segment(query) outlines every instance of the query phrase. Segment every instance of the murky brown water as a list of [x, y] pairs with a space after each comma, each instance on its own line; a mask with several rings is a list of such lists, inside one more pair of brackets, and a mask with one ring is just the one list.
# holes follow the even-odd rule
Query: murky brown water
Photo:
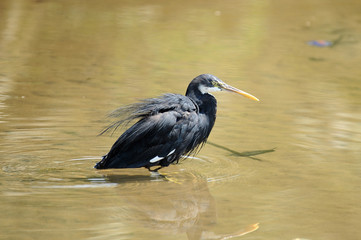
[[[0, 239], [222, 239], [255, 229], [254, 224], [259, 223], [259, 229], [238, 239], [359, 239], [361, 216], [361, 79], [361, 28], [360, 1], [302, 1], [294, 4], [289, 1], [119, 1], [113, 0], [99, 1], [1, 0], [0, 5], [0, 209]], [[219, 105], [218, 118], [208, 144], [196, 157], [162, 170], [167, 179], [153, 179], [145, 169], [110, 171], [95, 171], [93, 166], [108, 150], [117, 136], [96, 136], [107, 123], [105, 117], [111, 110], [142, 98], [158, 96], [166, 92], [184, 93], [190, 80], [200, 73], [212, 73], [228, 83], [253, 94], [261, 99], [259, 103], [231, 94], [217, 94]], [[307, 45], [308, 40], [338, 40], [332, 48], [320, 48]]]

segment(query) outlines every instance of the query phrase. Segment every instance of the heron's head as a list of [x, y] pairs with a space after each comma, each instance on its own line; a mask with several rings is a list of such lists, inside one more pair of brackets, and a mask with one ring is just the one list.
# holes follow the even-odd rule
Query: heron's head
[[229, 85], [224, 82], [216, 77], [210, 74], [202, 74], [193, 79], [188, 88], [198, 88], [199, 91], [203, 94], [204, 94], [217, 91], [226, 91], [235, 93], [239, 94], [256, 101], [259, 101], [259, 99], [252, 95], [236, 88]]

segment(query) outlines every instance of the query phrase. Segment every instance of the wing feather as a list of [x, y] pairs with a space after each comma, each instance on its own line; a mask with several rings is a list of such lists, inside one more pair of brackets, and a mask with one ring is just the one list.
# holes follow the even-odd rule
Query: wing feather
[[[96, 168], [127, 167], [137, 167], [157, 165], [167, 166], [173, 161], [178, 160], [183, 155], [193, 151], [200, 144], [206, 140], [202, 134], [202, 125], [198, 113], [198, 106], [188, 97], [176, 94], [167, 94], [159, 98], [146, 99], [138, 103], [118, 109], [111, 114], [111, 117], [116, 117], [120, 119], [106, 128], [103, 133], [111, 129], [115, 130], [122, 124], [138, 119], [136, 123], [122, 134], [114, 144], [107, 155], [96, 166]], [[154, 163], [148, 161], [159, 158], [165, 158]]]

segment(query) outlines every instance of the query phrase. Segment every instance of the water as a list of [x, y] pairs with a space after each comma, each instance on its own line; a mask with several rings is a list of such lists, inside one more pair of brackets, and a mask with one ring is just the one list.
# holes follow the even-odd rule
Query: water
[[[0, 4], [0, 209], [0, 239], [227, 239], [234, 237], [249, 239], [358, 239], [361, 234], [359, 223], [361, 219], [360, 191], [361, 169], [361, 132], [360, 37], [361, 22], [359, 1], [305, 1], [294, 3], [287, 1], [210, 1], [206, 3], [190, 1], [60, 1], [2, 0]], [[144, 169], [96, 171], [92, 167], [108, 150], [120, 132], [112, 136], [96, 136], [108, 122], [105, 117], [111, 110], [142, 98], [158, 96], [165, 92], [184, 93], [190, 80], [200, 73], [212, 73], [226, 82], [261, 98], [259, 104], [237, 95], [217, 93], [218, 107], [217, 122], [207, 144], [196, 157], [161, 171], [165, 178], [153, 177]], [[320, 48], [307, 45], [310, 40], [336, 41], [334, 47]]]

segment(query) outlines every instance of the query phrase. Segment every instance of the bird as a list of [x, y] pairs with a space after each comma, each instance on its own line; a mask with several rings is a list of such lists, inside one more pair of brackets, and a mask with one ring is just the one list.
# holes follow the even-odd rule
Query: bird
[[206, 142], [215, 123], [216, 118], [217, 104], [216, 98], [210, 92], [223, 91], [236, 93], [256, 101], [260, 100], [252, 95], [229, 85], [218, 78], [210, 74], [201, 74], [193, 79], [188, 86], [185, 95], [169, 93], [164, 94], [159, 97], [145, 99], [133, 104], [121, 107], [109, 115], [120, 119], [107, 127], [101, 134], [111, 129], [115, 130], [121, 125], [135, 120], [136, 122], [131, 127], [124, 131], [112, 146], [110, 150], [93, 168], [99, 169], [120, 168], [138, 168], [145, 167], [151, 172], [157, 173], [158, 170], [169, 165], [198, 152]]

